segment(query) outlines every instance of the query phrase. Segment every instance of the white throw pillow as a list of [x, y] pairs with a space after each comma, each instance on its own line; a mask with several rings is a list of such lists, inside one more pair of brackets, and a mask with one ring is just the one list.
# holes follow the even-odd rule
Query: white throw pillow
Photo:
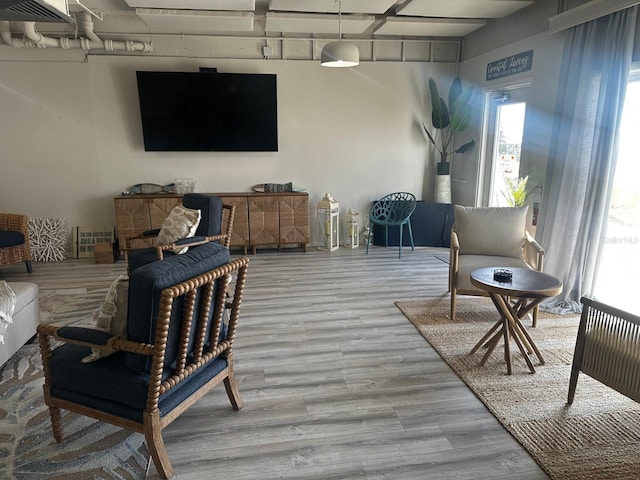
[[[94, 317], [96, 324], [96, 329], [108, 332], [114, 335], [126, 338], [127, 326], [128, 295], [129, 280], [126, 275], [120, 275], [111, 284], [99, 311]], [[114, 351], [105, 349], [92, 348], [92, 354], [82, 359], [83, 363], [91, 362], [115, 353]]]
[[522, 258], [523, 252], [524, 236], [528, 206], [520, 207], [465, 207], [454, 205], [455, 219], [455, 230], [458, 236], [460, 247], [460, 254], [475, 255], [487, 255]]
[[15, 309], [17, 300], [16, 295], [7, 283], [3, 279], [0, 283], [0, 344], [5, 344], [4, 336], [8, 326], [12, 323], [12, 319]]
[[[186, 208], [182, 206], [176, 206], [171, 211], [165, 220], [158, 235], [158, 245], [169, 245], [180, 239], [193, 237], [200, 222], [201, 218], [201, 211], [193, 209]], [[179, 254], [185, 253], [188, 249], [188, 247], [174, 249], [174, 253]]]

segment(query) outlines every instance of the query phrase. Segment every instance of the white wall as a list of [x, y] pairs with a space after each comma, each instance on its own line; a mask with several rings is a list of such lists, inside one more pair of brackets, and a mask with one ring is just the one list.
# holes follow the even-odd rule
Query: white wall
[[[476, 117], [472, 126], [456, 144], [472, 138], [478, 143], [473, 155], [466, 155], [462, 158], [458, 158], [453, 165], [452, 182], [452, 194], [456, 202], [465, 205], [475, 205], [479, 158], [482, 149], [480, 132], [483, 95], [486, 91], [506, 88], [511, 85], [531, 83], [532, 89], [531, 99], [527, 106], [521, 163], [521, 176], [529, 175], [529, 185], [533, 186], [543, 182], [551, 138], [552, 120], [556, 97], [560, 67], [565, 38], [563, 34], [551, 35], [542, 33], [469, 59], [460, 64], [460, 75], [466, 85], [471, 85], [475, 87]], [[495, 80], [486, 81], [486, 72], [487, 64], [528, 50], [534, 50], [532, 67], [529, 71]]]
[[[34, 61], [32, 51], [27, 62], [16, 58], [16, 49], [0, 47], [0, 127], [2, 170], [0, 201], [2, 211], [24, 213], [32, 217], [66, 217], [70, 226], [114, 224], [113, 197], [134, 184], [144, 182], [166, 184], [181, 176], [196, 178], [198, 192], [248, 191], [256, 183], [293, 181], [295, 187], [306, 188], [310, 196], [311, 219], [315, 219], [315, 206], [325, 192], [333, 193], [344, 213], [351, 207], [366, 216], [371, 201], [388, 192], [403, 190], [414, 192], [419, 199], [432, 200], [434, 168], [420, 124], [425, 116], [425, 89], [428, 76], [452, 76], [454, 64], [382, 62], [364, 63], [353, 69], [326, 69], [314, 61], [205, 60], [201, 59], [88, 56], [85, 61]], [[135, 70], [172, 70], [195, 71], [202, 66], [215, 67], [224, 72], [274, 73], [278, 75], [279, 152], [271, 153], [168, 153], [144, 152], [135, 78]], [[47, 59], [48, 52], [37, 53], [41, 59]], [[52, 52], [52, 60], [60, 54]]]
[[560, 8], [569, 10], [592, 0], [564, 0], [560, 2], [556, 0], [536, 0], [535, 2], [503, 18], [488, 19], [485, 26], [471, 33], [464, 38], [462, 52], [462, 58], [466, 60], [472, 57], [498, 49], [503, 46], [513, 44], [523, 39], [532, 37], [548, 30], [549, 18], [558, 14]]

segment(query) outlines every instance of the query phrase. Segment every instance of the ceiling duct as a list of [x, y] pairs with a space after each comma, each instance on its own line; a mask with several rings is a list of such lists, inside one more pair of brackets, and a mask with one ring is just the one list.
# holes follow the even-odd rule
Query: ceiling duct
[[0, 20], [13, 21], [53, 22], [60, 23], [66, 22], [73, 23], [73, 18], [69, 16], [68, 6], [66, 0], [0, 0]]

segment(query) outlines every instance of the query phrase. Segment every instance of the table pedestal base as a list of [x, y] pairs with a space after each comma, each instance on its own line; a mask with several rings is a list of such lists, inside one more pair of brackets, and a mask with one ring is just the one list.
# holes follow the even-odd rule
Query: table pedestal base
[[508, 374], [512, 375], [512, 367], [510, 347], [510, 339], [512, 338], [523, 356], [531, 372], [535, 374], [535, 369], [530, 357], [534, 352], [541, 364], [546, 363], [540, 352], [521, 322], [521, 318], [541, 302], [542, 298], [534, 299], [519, 299], [515, 307], [510, 302], [508, 297], [496, 293], [488, 292], [501, 317], [471, 350], [472, 355], [483, 345], [488, 348], [481, 361], [481, 365], [485, 364], [502, 337], [504, 341], [504, 353]]

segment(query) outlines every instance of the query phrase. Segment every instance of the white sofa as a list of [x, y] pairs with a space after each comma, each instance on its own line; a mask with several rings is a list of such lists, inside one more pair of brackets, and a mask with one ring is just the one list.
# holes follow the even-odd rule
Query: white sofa
[[16, 294], [16, 304], [13, 316], [12, 321], [8, 326], [4, 336], [4, 343], [0, 343], [0, 366], [4, 364], [10, 357], [32, 337], [36, 334], [37, 327], [40, 323], [40, 313], [38, 297], [39, 293], [38, 284], [27, 282], [7, 282], [12, 291]]

